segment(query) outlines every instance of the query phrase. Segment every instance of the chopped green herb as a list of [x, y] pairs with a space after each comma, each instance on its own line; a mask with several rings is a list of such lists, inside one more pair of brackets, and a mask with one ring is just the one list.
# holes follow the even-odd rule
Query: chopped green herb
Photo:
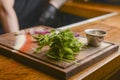
[[58, 32], [54, 30], [51, 31], [51, 33], [42, 35], [43, 34], [37, 35], [39, 36], [35, 36], [33, 37], [37, 40], [38, 44], [38, 49], [37, 47], [36, 52], [39, 52], [41, 49], [42, 48], [45, 46], [49, 46], [50, 48], [48, 52], [47, 51], [47, 56], [57, 60], [74, 60], [75, 58], [75, 54], [77, 54], [83, 46], [83, 44], [75, 37], [74, 36], [73, 32], [72, 32], [68, 29], [66, 30], [60, 31]]

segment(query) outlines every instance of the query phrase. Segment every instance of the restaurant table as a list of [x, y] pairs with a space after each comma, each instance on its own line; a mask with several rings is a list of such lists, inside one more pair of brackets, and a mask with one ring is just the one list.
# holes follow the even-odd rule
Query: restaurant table
[[[58, 80], [58, 78], [56, 78], [40, 71], [36, 69], [32, 68], [29, 66], [24, 64], [17, 61], [12, 58], [4, 56], [0, 54], [0, 80]], [[102, 79], [105, 80], [107, 79], [117, 71], [120, 69], [120, 48], [118, 51], [105, 58], [101, 60], [95, 64], [87, 68], [73, 76], [69, 79], [68, 80], [100, 80]], [[95, 28], [105, 30], [107, 32], [107, 36], [105, 37], [105, 41], [107, 41], [120, 45], [120, 14], [119, 14], [112, 17], [100, 20], [98, 20], [94, 22], [89, 23], [78, 26], [72, 27], [71, 30], [75, 32], [79, 32], [81, 36], [84, 36], [85, 38], [85, 34], [84, 30], [90, 28]], [[0, 36], [3, 36], [3, 38], [5, 34], [4, 34]], [[81, 5], [83, 5], [82, 2]], [[98, 8], [100, 7], [99, 5]], [[90, 4], [89, 6], [91, 6]], [[0, 53], [2, 53], [1, 51]]]

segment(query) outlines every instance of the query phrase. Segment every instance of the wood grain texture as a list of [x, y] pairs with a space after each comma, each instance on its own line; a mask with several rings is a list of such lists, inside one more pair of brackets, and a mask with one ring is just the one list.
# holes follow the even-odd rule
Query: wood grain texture
[[[113, 44], [108, 42], [102, 42], [101, 46], [99, 47], [93, 47], [89, 46], [86, 48], [82, 50], [75, 56], [77, 60], [69, 62], [63, 61], [59, 61], [53, 60], [47, 57], [45, 53], [47, 52], [45, 51], [49, 49], [44, 48], [40, 54], [36, 54], [35, 55], [34, 50], [33, 51], [31, 47], [28, 51], [23, 52], [25, 51], [18, 50], [17, 52], [13, 52], [14, 48], [13, 47], [15, 44], [15, 38], [16, 36], [11, 33], [12, 34], [2, 37], [0, 37], [0, 51], [4, 53], [4, 55], [6, 55], [20, 61], [29, 65], [35, 65], [32, 67], [36, 66], [37, 67], [41, 67], [37, 69], [39, 69], [54, 76], [58, 78], [65, 79], [67, 79], [84, 69], [85, 69], [90, 66], [94, 64], [104, 58], [108, 56], [114, 52], [118, 50], [118, 45]], [[80, 37], [79, 38], [79, 39], [82, 43], [87, 44], [87, 42], [86, 38]], [[35, 28], [30, 28], [33, 29]], [[31, 43], [33, 43], [32, 41]], [[40, 28], [41, 30], [41, 27]]]
[[[79, 17], [91, 18], [99, 16], [110, 13], [112, 11], [106, 11], [98, 9], [91, 8], [89, 7], [85, 7], [81, 5], [80, 5], [77, 3], [71, 3], [73, 4], [69, 3], [67, 4], [61, 8], [61, 12], [62, 11], [73, 14], [74, 15], [81, 16]], [[69, 7], [68, 8], [68, 6], [69, 6]]]
[[[6, 57], [2, 55], [0, 55], [0, 80], [57, 80], [57, 78], [55, 78], [36, 69], [31, 68], [30, 66], [24, 65], [17, 61], [9, 57]], [[120, 66], [120, 64], [118, 64], [120, 61], [120, 57], [119, 55], [120, 51], [119, 49], [116, 53], [102, 60], [88, 68], [80, 72], [68, 80], [77, 80], [81, 79], [88, 80], [99, 80], [104, 79], [107, 75], [111, 73], [117, 68]], [[118, 13], [118, 15], [108, 18], [96, 21], [97, 22], [89, 23], [84, 25], [76, 26], [76, 27], [71, 29], [71, 30], [79, 32], [83, 36], [85, 36], [84, 31], [86, 29], [91, 28], [95, 28], [102, 29], [108, 32], [108, 34], [105, 39], [107, 41], [109, 41], [120, 45], [120, 27], [120, 16]], [[106, 11], [115, 11], [120, 12], [120, 7], [118, 6], [107, 5], [103, 4], [89, 3], [80, 3], [79, 2], [80, 6], [92, 8], [101, 10]], [[6, 35], [10, 35], [8, 34], [3, 34]], [[0, 52], [0, 53], [5, 54], [1, 52]]]

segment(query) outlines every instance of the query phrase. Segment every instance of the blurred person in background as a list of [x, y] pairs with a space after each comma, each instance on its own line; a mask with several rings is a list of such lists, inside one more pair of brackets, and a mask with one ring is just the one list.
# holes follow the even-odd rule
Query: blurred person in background
[[51, 24], [55, 17], [56, 13], [57, 10], [67, 1], [69, 0], [0, 0], [0, 22], [1, 26], [3, 26], [4, 33], [5, 32], [12, 32], [19, 31], [20, 29], [34, 26], [39, 25], [47, 25]]

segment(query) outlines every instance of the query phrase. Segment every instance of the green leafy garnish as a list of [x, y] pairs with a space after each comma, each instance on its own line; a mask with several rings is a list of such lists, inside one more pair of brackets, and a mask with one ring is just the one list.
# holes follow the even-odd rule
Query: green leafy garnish
[[75, 37], [74, 36], [73, 32], [72, 32], [68, 29], [66, 30], [60, 31], [58, 32], [54, 30], [51, 30], [51, 33], [47, 34], [41, 34], [37, 36], [34, 36], [34, 40], [35, 38], [38, 43], [38, 49], [37, 47], [36, 52], [39, 52], [41, 49], [42, 48], [45, 46], [49, 46], [50, 48], [48, 52], [47, 51], [47, 56], [54, 59], [59, 60], [74, 60], [75, 58], [75, 54], [77, 54], [83, 46], [83, 44]]

